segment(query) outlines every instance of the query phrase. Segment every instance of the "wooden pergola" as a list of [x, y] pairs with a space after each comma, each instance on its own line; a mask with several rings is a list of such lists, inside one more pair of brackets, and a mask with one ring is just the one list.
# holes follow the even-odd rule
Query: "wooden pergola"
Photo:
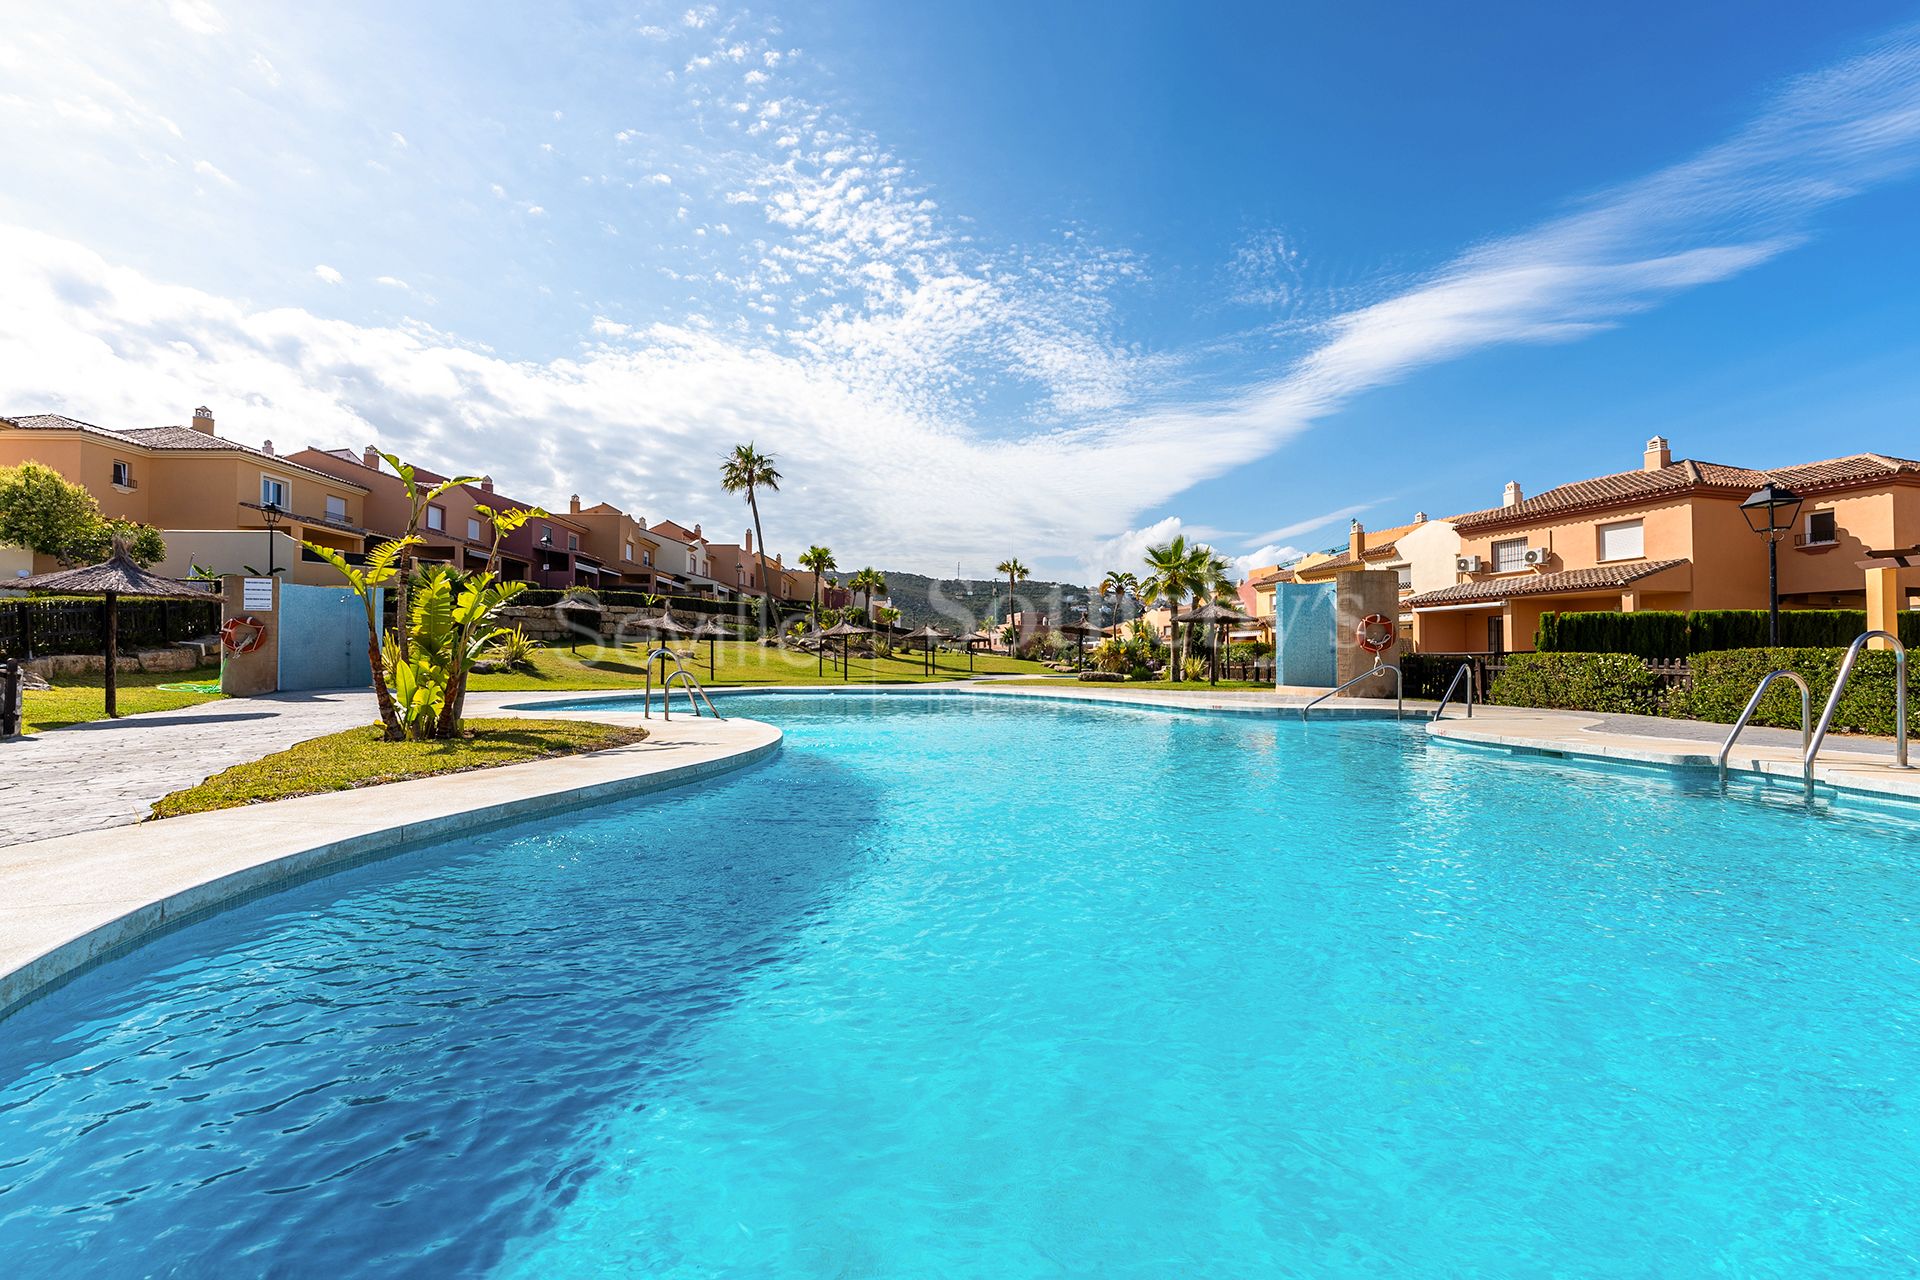
[[79, 596], [103, 596], [105, 604], [104, 639], [104, 702], [107, 718], [117, 718], [118, 601], [121, 595], [148, 598], [214, 598], [211, 591], [150, 573], [132, 560], [123, 541], [116, 539], [109, 559], [97, 565], [60, 571], [12, 581], [8, 585], [15, 589]]

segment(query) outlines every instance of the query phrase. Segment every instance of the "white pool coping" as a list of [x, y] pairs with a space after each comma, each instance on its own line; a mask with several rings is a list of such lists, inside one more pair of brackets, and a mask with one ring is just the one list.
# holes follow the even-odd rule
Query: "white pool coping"
[[[502, 822], [524, 820], [705, 779], [745, 766], [777, 750], [782, 734], [773, 726], [747, 719], [659, 718], [609, 710], [592, 714], [541, 712], [543, 718], [568, 717], [620, 724], [646, 724], [646, 741], [610, 750], [384, 784], [377, 788], [321, 794], [68, 835], [0, 848], [0, 1018], [80, 973], [176, 926], [271, 890], [428, 841], [445, 839]], [[527, 714], [475, 706], [471, 714]]]

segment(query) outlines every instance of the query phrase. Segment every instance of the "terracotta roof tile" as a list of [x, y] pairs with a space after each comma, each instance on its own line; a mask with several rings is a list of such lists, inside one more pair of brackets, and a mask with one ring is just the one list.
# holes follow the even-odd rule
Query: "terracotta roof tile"
[[1550, 574], [1505, 577], [1464, 583], [1411, 597], [1404, 604], [1416, 609], [1441, 605], [1500, 601], [1521, 596], [1622, 588], [1634, 582], [1691, 563], [1683, 558], [1623, 565], [1610, 565]]
[[178, 425], [148, 428], [111, 429], [61, 415], [43, 414], [0, 418], [0, 423], [9, 423], [19, 428], [40, 431], [75, 431], [113, 441], [131, 443], [147, 449], [212, 452], [235, 452], [274, 462], [295, 470], [360, 488], [364, 487], [274, 454], [187, 427]]
[[1908, 476], [1920, 481], [1920, 462], [1877, 454], [1856, 455], [1766, 470], [1758, 470], [1684, 459], [1653, 471], [1631, 471], [1567, 483], [1508, 507], [1491, 508], [1451, 518], [1461, 531], [1510, 523], [1522, 523], [1548, 515], [1634, 504], [1701, 491], [1745, 495], [1771, 481], [1805, 493]]

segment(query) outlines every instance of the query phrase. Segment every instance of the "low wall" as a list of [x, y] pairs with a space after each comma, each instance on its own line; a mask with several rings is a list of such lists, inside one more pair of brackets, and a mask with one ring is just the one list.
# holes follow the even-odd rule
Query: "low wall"
[[[194, 671], [204, 666], [219, 667], [218, 646], [216, 642], [209, 646], [186, 644], [120, 655], [115, 668], [121, 672], [182, 673]], [[68, 655], [45, 655], [21, 661], [22, 668], [52, 682], [61, 677], [104, 673], [105, 656], [96, 654], [72, 654]]]
[[[596, 615], [582, 611], [563, 611], [551, 605], [513, 606], [502, 611], [500, 625], [520, 628], [528, 637], [549, 645], [567, 646], [577, 640], [588, 641], [597, 636], [602, 641], [611, 641], [619, 637], [637, 643], [642, 636], [634, 619], [641, 617], [657, 617], [660, 610], [626, 606], [603, 606]], [[713, 615], [669, 610], [673, 620], [691, 630], [713, 619]]]

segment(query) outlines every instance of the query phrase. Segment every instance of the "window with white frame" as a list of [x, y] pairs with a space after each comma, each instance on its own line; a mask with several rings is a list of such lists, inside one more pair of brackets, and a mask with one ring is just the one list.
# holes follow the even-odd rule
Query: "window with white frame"
[[271, 476], [263, 475], [261, 483], [261, 506], [283, 508], [288, 505], [288, 487], [284, 481]]
[[1643, 558], [1645, 554], [1643, 521], [1639, 519], [1598, 525], [1598, 559], [1602, 562], [1608, 562]]
[[467, 539], [477, 542], [483, 540], [482, 524], [478, 518], [468, 518], [467, 523]]
[[1837, 542], [1837, 516], [1833, 509], [1811, 511], [1806, 518], [1805, 545], [1827, 545]]
[[446, 512], [442, 506], [429, 505], [426, 509], [425, 523], [427, 528], [433, 531], [444, 532]]
[[623, 557], [626, 562], [633, 562], [635, 558], [635, 543], [630, 539], [624, 542]]
[[340, 496], [330, 495], [325, 498], [325, 515], [328, 520], [339, 522], [345, 522], [348, 517], [347, 500]]
[[1412, 571], [1411, 566], [1399, 566], [1396, 570], [1398, 588], [1402, 591], [1412, 590]]
[[579, 546], [579, 542], [578, 535], [569, 533], [567, 540], [567, 545], [569, 550], [577, 550]]
[[1527, 539], [1523, 537], [1492, 542], [1491, 550], [1493, 571], [1497, 573], [1519, 571], [1526, 568], [1525, 555], [1528, 545]]
[[121, 488], [132, 488], [132, 480], [130, 463], [122, 460], [115, 460], [112, 464], [112, 484]]
[[648, 568], [653, 566], [651, 551], [647, 550], [642, 550], [641, 555], [641, 563]]

